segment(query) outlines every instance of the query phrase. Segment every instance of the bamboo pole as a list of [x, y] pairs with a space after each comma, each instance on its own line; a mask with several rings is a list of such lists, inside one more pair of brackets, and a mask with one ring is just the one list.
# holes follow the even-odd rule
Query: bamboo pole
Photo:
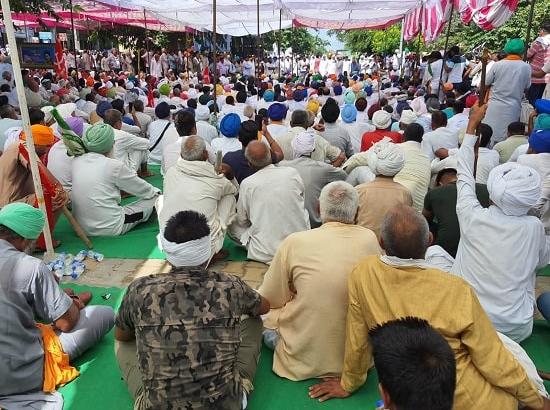
[[144, 13], [145, 40], [146, 50], [146, 51], [148, 67], [146, 67], [146, 74], [150, 74], [151, 72], [151, 62], [149, 48], [148, 33], [146, 12], [144, 8], [143, 15]]
[[529, 46], [528, 47], [531, 33], [534, 10], [536, 0], [531, 0], [531, 4], [529, 16], [528, 21], [527, 31], [525, 41], [525, 49], [523, 59], [525, 62], [527, 59], [527, 53]]
[[282, 8], [280, 9], [279, 22], [278, 41], [278, 77], [281, 78], [281, 41], [282, 31], [281, 33], [282, 27]]
[[217, 113], [217, 93], [216, 89], [217, 81], [217, 52], [216, 54], [217, 46], [217, 26], [216, 28], [217, 20], [216, 21], [217, 13], [217, 0], [213, 0], [213, 13], [212, 17], [213, 29], [212, 33], [213, 33], [212, 43], [213, 57], [214, 62], [213, 77], [213, 86], [214, 104], [215, 110]]
[[35, 147], [31, 127], [28, 109], [21, 72], [21, 67], [11, 14], [11, 8], [9, 0], [0, 0], [4, 19], [4, 25], [10, 50], [11, 61], [12, 63], [17, 95], [18, 97], [23, 125], [23, 129], [26, 135], [26, 145], [29, 152], [31, 171], [35, 193], [39, 208], [43, 213], [45, 217], [45, 223], [43, 231], [46, 247], [45, 257], [52, 260], [54, 256], [51, 234], [51, 228], [49, 224], [38, 167], [38, 159], [36, 155]]
[[452, 1], [451, 4], [451, 9], [448, 24], [445, 42], [443, 58], [442, 59], [442, 65], [439, 78], [440, 84], [438, 88], [439, 92], [441, 92], [442, 88], [441, 82], [442, 83], [443, 81], [443, 77], [442, 79], [444, 69], [445, 61], [445, 57], [448, 50], [448, 46], [451, 28], [452, 24], [452, 20], [454, 11], [454, 1]]

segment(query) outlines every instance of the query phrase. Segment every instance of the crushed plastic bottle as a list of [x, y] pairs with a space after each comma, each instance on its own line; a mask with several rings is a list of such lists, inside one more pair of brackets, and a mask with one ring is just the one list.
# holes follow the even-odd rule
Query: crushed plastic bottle
[[83, 262], [86, 258], [88, 255], [88, 251], [86, 250], [82, 250], [77, 253], [77, 254], [74, 258], [75, 261], [79, 262]]
[[71, 275], [70, 273], [71, 278], [75, 280], [79, 278], [81, 274], [85, 272], [86, 267], [83, 263], [76, 261], [74, 261], [71, 266]]
[[92, 259], [98, 262], [100, 262], [104, 259], [104, 255], [94, 251], [90, 250], [88, 251], [87, 252], [87, 256]]
[[385, 410], [385, 404], [383, 400], [378, 400], [375, 405], [375, 410]]

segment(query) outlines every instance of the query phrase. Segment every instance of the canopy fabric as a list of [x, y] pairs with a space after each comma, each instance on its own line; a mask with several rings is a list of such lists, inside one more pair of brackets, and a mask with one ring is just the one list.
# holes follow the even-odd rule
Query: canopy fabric
[[[450, 16], [452, 1], [465, 24], [472, 21], [483, 29], [488, 30], [504, 24], [517, 7], [519, 0], [322, 0], [316, 2], [304, 0], [259, 0], [259, 34], [293, 26], [343, 30], [363, 28], [382, 29], [404, 20], [404, 39], [410, 41], [422, 32], [424, 41], [428, 43], [438, 38]], [[193, 31], [212, 31], [213, 1], [207, 0], [74, 0], [73, 5], [78, 6], [73, 15], [77, 30], [95, 30], [98, 24], [119, 24], [147, 28], [151, 30], [180, 32]], [[257, 0], [217, 0], [216, 15], [216, 33], [235, 36], [258, 35]], [[49, 27], [70, 27], [70, 11], [60, 8], [59, 3], [52, 2], [53, 7], [62, 20], [57, 21], [43, 12], [40, 16], [13, 14], [17, 24], [24, 20], [30, 27], [39, 27], [40, 23]]]
[[[421, 31], [426, 44], [434, 41], [440, 36], [446, 23], [450, 17], [452, 6], [452, 0], [424, 0], [421, 6], [416, 8], [408, 13], [405, 17], [404, 22], [404, 39], [407, 41], [413, 40]], [[464, 24], [468, 24], [472, 21], [479, 27], [485, 30], [490, 30], [501, 26], [509, 19], [517, 7], [519, 0], [455, 0], [455, 10], [459, 13], [461, 20]]]

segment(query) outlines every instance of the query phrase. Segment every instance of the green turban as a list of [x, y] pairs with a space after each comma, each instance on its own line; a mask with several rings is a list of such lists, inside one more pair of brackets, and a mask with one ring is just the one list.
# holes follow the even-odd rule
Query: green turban
[[88, 128], [84, 134], [82, 140], [85, 147], [89, 152], [93, 152], [103, 154], [110, 152], [113, 147], [114, 143], [114, 132], [113, 128], [109, 125], [104, 123], [94, 125]]
[[550, 114], [539, 114], [536, 119], [534, 124], [534, 128], [537, 129], [550, 129]]
[[159, 87], [159, 93], [162, 95], [168, 96], [170, 94], [171, 88], [169, 84], [165, 83]]
[[41, 210], [24, 203], [12, 203], [3, 207], [0, 211], [0, 224], [10, 229], [25, 239], [35, 240], [40, 236], [45, 224], [45, 217]]
[[503, 51], [508, 54], [522, 55], [524, 52], [525, 48], [525, 44], [523, 40], [519, 38], [513, 38], [515, 39], [510, 39], [506, 44]]
[[344, 103], [347, 104], [353, 104], [355, 101], [356, 97], [355, 93], [351, 90], [347, 90], [345, 94], [344, 95]]
[[106, 95], [107, 98], [115, 99], [117, 95], [117, 93], [114, 87], [108, 89]]

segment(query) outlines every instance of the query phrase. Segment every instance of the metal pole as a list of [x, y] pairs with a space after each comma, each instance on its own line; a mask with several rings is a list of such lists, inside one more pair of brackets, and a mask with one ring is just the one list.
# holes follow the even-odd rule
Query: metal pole
[[[442, 65], [440, 74], [439, 79], [441, 83], [443, 80], [442, 77], [444, 69], [445, 62], [445, 58], [448, 48], [449, 38], [452, 24], [452, 20], [454, 11], [454, 1], [452, 1], [451, 4], [451, 9], [448, 24], [445, 43], [444, 49], [444, 53], [442, 61]], [[441, 91], [441, 84], [438, 86], [438, 90]]]
[[536, 0], [531, 0], [531, 4], [529, 16], [528, 21], [527, 31], [525, 41], [525, 49], [524, 53], [523, 60], [527, 61], [527, 54], [530, 37], [531, 33], [533, 16], [534, 14], [534, 9]]
[[144, 16], [145, 38], [146, 52], [148, 65], [146, 68], [146, 74], [150, 74], [151, 72], [151, 64], [149, 48], [148, 35], [147, 20], [145, 8], [143, 12]]
[[23, 79], [21, 73], [21, 68], [17, 45], [14, 32], [14, 27], [11, 15], [11, 9], [9, 0], [0, 0], [3, 13], [4, 25], [10, 50], [10, 53], [19, 104], [20, 108], [23, 127], [26, 137], [26, 146], [29, 152], [31, 171], [35, 193], [39, 208], [43, 213], [45, 217], [45, 223], [43, 231], [46, 245], [46, 252], [45, 256], [49, 259], [53, 258], [54, 252], [52, 244], [51, 234], [43, 193], [38, 167], [37, 159], [30, 121], [26, 97], [24, 90]]
[[[257, 63], [255, 69], [256, 79], [256, 83], [259, 85], [260, 61], [260, 2], [261, 1], [257, 0], [257, 28], [256, 49], [256, 57]], [[259, 93], [258, 95], [258, 100], [259, 98]]]
[[278, 75], [280, 79], [281, 77], [281, 41], [282, 31], [281, 33], [282, 25], [282, 7], [280, 10], [279, 23], [278, 42]]
[[401, 21], [401, 27], [400, 42], [400, 46], [399, 50], [400, 52], [399, 58], [400, 78], [403, 78], [404, 62], [403, 53], [404, 33], [404, 17]]
[[216, 53], [217, 45], [217, 29], [216, 25], [217, 23], [216, 19], [217, 15], [217, 0], [213, 0], [213, 13], [212, 17], [213, 25], [213, 32], [212, 45], [214, 61], [213, 80], [213, 86], [214, 90], [213, 90], [215, 109], [217, 113], [217, 93], [216, 89], [217, 81], [217, 57]]
[[73, 1], [69, 0], [70, 11], [71, 27], [73, 39], [72, 46], [75, 62], [75, 67], [73, 68], [77, 68], [76, 58], [76, 31], [74, 26], [73, 7]]

